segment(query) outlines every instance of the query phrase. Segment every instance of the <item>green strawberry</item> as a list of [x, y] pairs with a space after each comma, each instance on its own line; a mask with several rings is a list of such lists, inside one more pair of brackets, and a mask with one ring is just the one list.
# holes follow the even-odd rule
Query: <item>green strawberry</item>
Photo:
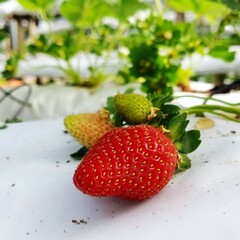
[[160, 109], [153, 107], [152, 102], [148, 100], [145, 96], [139, 94], [131, 93], [126, 93], [122, 94], [117, 94], [114, 98], [114, 102], [116, 111], [118, 112], [127, 123], [127, 124], [134, 125], [139, 124], [146, 123], [156, 116], [156, 112]]
[[102, 110], [102, 111], [95, 113], [84, 113], [72, 115], [69, 115], [64, 118], [64, 123], [66, 130], [84, 146], [88, 147], [89, 148], [93, 145], [94, 145], [97, 140], [108, 131], [114, 128], [109, 118], [109, 114], [106, 110]]
[[161, 189], [165, 187], [173, 175], [178, 162], [178, 152], [175, 146], [163, 133], [161, 129], [148, 125], [139, 125], [135, 126], [116, 128], [108, 132], [98, 140], [94, 146], [90, 149], [76, 170], [73, 179], [75, 186], [84, 193], [94, 196], [115, 196], [126, 199], [133, 200], [140, 200], [149, 198], [158, 193]]

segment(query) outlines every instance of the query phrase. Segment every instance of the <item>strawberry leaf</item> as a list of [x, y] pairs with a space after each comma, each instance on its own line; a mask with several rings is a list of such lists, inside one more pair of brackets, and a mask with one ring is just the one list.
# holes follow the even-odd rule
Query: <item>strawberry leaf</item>
[[175, 115], [179, 113], [180, 109], [178, 106], [170, 104], [165, 104], [167, 105], [164, 105], [161, 107], [161, 111], [165, 114], [171, 115], [173, 114]]
[[103, 108], [106, 109], [108, 111], [109, 111], [110, 114], [114, 114], [116, 111], [114, 101], [114, 97], [110, 96], [112, 97], [108, 97], [107, 100], [107, 105]]
[[81, 160], [85, 155], [87, 153], [89, 149], [87, 147], [83, 146], [84, 147], [81, 147], [78, 151], [71, 154], [69, 155], [75, 160]]
[[114, 124], [116, 127], [120, 127], [123, 126], [123, 119], [122, 115], [118, 112], [117, 111], [114, 115]]
[[170, 95], [157, 96], [153, 94], [151, 95], [149, 95], [148, 98], [152, 103], [154, 107], [161, 108], [165, 103], [170, 102], [173, 100], [172, 96]]
[[184, 153], [187, 154], [192, 152], [197, 149], [198, 146], [200, 145], [201, 141], [199, 138], [200, 138], [200, 132], [197, 130], [189, 130], [189, 131], [184, 133], [180, 138], [180, 139], [175, 142], [175, 145], [180, 153]]
[[180, 159], [179, 157], [178, 165], [175, 171], [175, 173], [178, 173], [186, 170], [187, 169], [191, 168], [191, 159], [185, 154], [180, 154]]
[[167, 128], [170, 130], [169, 136], [173, 142], [174, 142], [181, 137], [185, 130], [185, 129], [189, 122], [190, 121], [186, 120], [187, 116], [187, 113], [183, 113], [179, 115], [178, 115], [171, 119]]
[[7, 128], [7, 127], [6, 123], [2, 122], [0, 122], [0, 130]]
[[163, 125], [161, 121], [164, 117], [164, 114], [160, 111], [158, 111], [157, 114], [157, 116], [152, 119], [151, 120], [148, 124], [153, 126], [156, 127], [160, 127], [160, 125]]
[[127, 93], [125, 94], [129, 93], [133, 93], [134, 92], [134, 88], [129, 88], [127, 89], [126, 89], [124, 93]]

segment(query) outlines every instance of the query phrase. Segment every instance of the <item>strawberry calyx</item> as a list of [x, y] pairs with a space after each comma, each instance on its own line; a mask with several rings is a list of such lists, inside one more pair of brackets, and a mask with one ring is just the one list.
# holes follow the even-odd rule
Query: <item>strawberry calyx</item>
[[150, 113], [147, 117], [148, 121], [149, 121], [158, 115], [157, 114], [157, 113], [160, 109], [156, 107], [151, 107], [150, 109]]

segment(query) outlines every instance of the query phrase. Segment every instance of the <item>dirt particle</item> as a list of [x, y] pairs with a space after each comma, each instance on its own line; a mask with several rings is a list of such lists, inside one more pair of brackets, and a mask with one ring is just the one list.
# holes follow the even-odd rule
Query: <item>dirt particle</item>
[[85, 224], [89, 223], [85, 220], [83, 219], [82, 219], [78, 222]]
[[88, 222], [86, 220], [82, 219], [78, 221], [79, 220], [72, 219], [72, 223], [77, 224], [87, 224]]
[[11, 187], [15, 187], [16, 185], [14, 182], [12, 185], [11, 183]]

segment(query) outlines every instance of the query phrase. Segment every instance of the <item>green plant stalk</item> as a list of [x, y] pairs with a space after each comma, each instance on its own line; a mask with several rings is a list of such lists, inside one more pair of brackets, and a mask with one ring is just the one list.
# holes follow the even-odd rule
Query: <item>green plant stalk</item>
[[66, 60], [67, 65], [67, 69], [65, 69], [65, 74], [66, 72], [68, 77], [69, 76], [72, 83], [77, 85], [81, 85], [82, 83], [81, 77], [79, 73], [76, 72], [71, 63], [69, 60]]
[[[211, 108], [205, 107], [201, 107], [205, 105], [198, 105], [200, 106], [189, 107], [191, 108], [181, 109], [183, 110], [180, 112], [185, 112], [190, 115], [191, 114], [209, 113], [220, 117], [234, 122], [240, 123], [240, 119], [238, 117], [240, 116], [239, 111], [240, 113], [240, 109], [233, 109], [233, 110], [230, 108], [225, 111], [220, 109], [212, 108], [212, 106], [209, 107]], [[226, 112], [231, 113], [229, 114], [225, 114]], [[204, 106], [208, 106], [210, 105], [206, 105]], [[237, 114], [235, 113], [238, 112]]]
[[198, 105], [191, 107], [187, 108], [188, 111], [198, 111], [200, 109], [204, 111], [221, 111], [234, 114], [240, 115], [240, 108], [234, 107], [230, 107], [219, 105], [209, 105], [205, 104], [207, 105]]
[[218, 99], [211, 97], [206, 97], [196, 96], [186, 95], [184, 96], [174, 96], [174, 99], [185, 98], [194, 98], [201, 99], [207, 101], [209, 100], [214, 101], [225, 104], [225, 105], [234, 106], [240, 106], [240, 102], [236, 103], [232, 103], [228, 102]]
[[159, 0], [155, 0], [156, 7], [158, 12], [160, 16], [163, 15], [163, 9], [162, 2]]

